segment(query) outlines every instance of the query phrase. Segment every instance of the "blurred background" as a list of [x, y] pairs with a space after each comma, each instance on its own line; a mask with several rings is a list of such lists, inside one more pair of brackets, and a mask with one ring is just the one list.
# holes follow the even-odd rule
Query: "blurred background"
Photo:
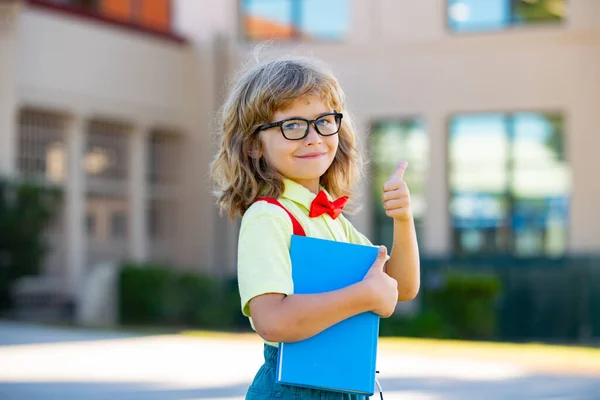
[[[366, 177], [359, 186], [361, 210], [349, 218], [375, 243], [391, 246], [392, 221], [385, 216], [380, 198], [382, 184], [402, 159], [410, 163], [405, 177], [411, 190], [422, 261], [422, 289], [416, 300], [399, 304], [397, 314], [381, 323], [381, 336], [597, 346], [600, 341], [600, 162], [598, 155], [600, 115], [600, 0], [1, 0], [0, 5], [0, 314], [4, 321], [106, 329], [195, 329], [246, 333], [250, 327], [241, 314], [235, 274], [238, 223], [218, 216], [208, 174], [215, 149], [214, 122], [230, 81], [243, 66], [254, 61], [256, 45], [263, 44], [258, 59], [293, 54], [319, 57], [332, 67], [343, 86], [368, 164]], [[16, 325], [4, 325], [6, 338], [13, 334]]]

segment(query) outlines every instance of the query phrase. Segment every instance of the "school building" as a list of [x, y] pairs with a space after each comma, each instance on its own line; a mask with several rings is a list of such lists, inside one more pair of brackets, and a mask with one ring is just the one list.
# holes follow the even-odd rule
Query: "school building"
[[600, 253], [600, 156], [600, 2], [596, 0], [218, 0], [8, 0], [0, 3], [0, 174], [60, 185], [65, 190], [62, 211], [48, 234], [53, 247], [43, 275], [62, 281], [66, 291], [76, 297], [81, 283], [98, 262], [126, 260], [157, 261], [226, 277], [235, 274], [235, 247], [239, 222], [232, 223], [217, 214], [207, 172], [214, 153], [213, 124], [229, 80], [242, 65], [252, 61], [257, 43], [274, 39], [260, 51], [260, 58], [290, 54], [316, 56], [330, 64], [345, 90], [369, 170], [360, 187], [362, 209], [350, 219], [376, 243], [390, 244], [391, 224], [380, 203], [381, 186], [399, 161], [409, 161], [406, 179], [411, 189], [422, 255], [430, 257], [476, 257], [508, 254], [524, 257], [553, 257]]

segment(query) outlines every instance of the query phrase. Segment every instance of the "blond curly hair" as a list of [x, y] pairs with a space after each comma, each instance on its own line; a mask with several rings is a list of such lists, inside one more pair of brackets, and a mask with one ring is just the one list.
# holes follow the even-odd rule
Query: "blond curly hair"
[[211, 165], [211, 175], [215, 185], [215, 193], [221, 214], [225, 213], [232, 219], [243, 214], [259, 196], [280, 197], [284, 190], [283, 176], [271, 167], [263, 157], [258, 158], [252, 156], [253, 149], [262, 149], [257, 130], [263, 124], [270, 123], [275, 112], [286, 108], [296, 101], [310, 95], [319, 96], [328, 106], [344, 115], [339, 133], [339, 144], [337, 152], [331, 165], [320, 180], [320, 184], [333, 196], [351, 196], [353, 185], [362, 172], [362, 160], [358, 151], [355, 131], [345, 106], [345, 95], [333, 73], [318, 60], [306, 58], [288, 57], [265, 62], [254, 66], [242, 72], [235, 82], [222, 108], [220, 115], [218, 134], [219, 145], [217, 154]]

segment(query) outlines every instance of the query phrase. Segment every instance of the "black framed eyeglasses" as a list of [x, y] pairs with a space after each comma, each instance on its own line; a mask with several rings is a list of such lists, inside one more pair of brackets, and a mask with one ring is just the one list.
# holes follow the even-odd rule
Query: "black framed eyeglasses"
[[300, 140], [305, 138], [308, 135], [310, 123], [314, 125], [316, 131], [322, 136], [331, 136], [337, 134], [340, 130], [343, 113], [333, 112], [321, 116], [316, 119], [312, 120], [301, 118], [291, 118], [276, 122], [263, 125], [258, 128], [257, 132], [274, 127], [279, 127], [282, 134], [287, 140]]

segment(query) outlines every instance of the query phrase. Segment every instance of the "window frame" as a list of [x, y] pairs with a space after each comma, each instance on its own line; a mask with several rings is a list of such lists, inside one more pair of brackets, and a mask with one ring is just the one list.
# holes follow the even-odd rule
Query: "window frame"
[[[470, 35], [495, 34], [518, 31], [526, 29], [562, 28], [563, 29], [568, 19], [567, 11], [564, 16], [564, 17], [558, 20], [538, 20], [522, 24], [517, 23], [514, 12], [514, 0], [507, 0], [510, 4], [510, 15], [506, 23], [499, 28], [485, 29], [479, 29], [457, 30], [452, 27], [450, 15], [450, 2], [453, 0], [445, 0], [444, 24], [446, 31], [452, 35], [462, 36], [463, 35]], [[570, 2], [567, 0], [563, 0], [566, 6]]]
[[[346, 0], [348, 9], [348, 20], [346, 32], [338, 37], [330, 39], [311, 36], [303, 37], [303, 33], [299, 30], [287, 38], [253, 38], [248, 35], [245, 25], [245, 18], [244, 7], [245, 3], [257, 0], [237, 0], [237, 16], [238, 38], [242, 43], [255, 44], [259, 42], [272, 40], [277, 42], [294, 44], [301, 43], [307, 43], [314, 44], [318, 43], [329, 44], [337, 44], [346, 42], [349, 36], [351, 24], [352, 1]], [[306, 0], [289, 0], [292, 4], [290, 8], [290, 22], [293, 27], [297, 27], [302, 22], [302, 2]], [[297, 13], [300, 15], [293, 15]]]
[[[451, 207], [453, 197], [450, 176], [452, 170], [450, 145], [451, 125], [454, 118], [463, 116], [474, 116], [494, 114], [500, 114], [508, 124], [514, 125], [515, 114], [537, 114], [551, 116], [558, 116], [562, 118], [563, 129], [562, 134], [563, 138], [563, 160], [569, 167], [571, 162], [569, 150], [569, 145], [566, 135], [566, 128], [568, 124], [568, 113], [563, 109], [541, 109], [531, 108], [529, 109], [514, 109], [510, 111], [493, 109], [481, 111], [464, 110], [452, 112], [447, 116], [445, 126], [445, 158], [446, 172], [444, 178], [446, 182], [447, 214], [447, 227], [449, 251], [450, 256], [461, 259], [483, 259], [493, 257], [509, 256], [523, 259], [550, 258], [558, 258], [565, 257], [568, 253], [571, 234], [571, 222], [572, 190], [569, 194], [569, 212], [564, 234], [565, 251], [563, 255], [557, 257], [553, 257], [544, 253], [535, 255], [520, 255], [515, 253], [514, 230], [510, 225], [508, 230], [509, 236], [507, 250], [488, 253], [466, 254], [458, 252], [455, 245], [453, 217]], [[503, 194], [510, 207], [507, 214], [507, 218], [512, 218], [514, 211], [515, 196], [510, 193], [511, 174], [514, 170], [513, 159], [513, 149], [509, 148], [505, 168], [508, 173], [507, 189]], [[514, 127], [508, 134], [510, 147], [514, 142]], [[571, 174], [571, 183], [573, 178]]]

